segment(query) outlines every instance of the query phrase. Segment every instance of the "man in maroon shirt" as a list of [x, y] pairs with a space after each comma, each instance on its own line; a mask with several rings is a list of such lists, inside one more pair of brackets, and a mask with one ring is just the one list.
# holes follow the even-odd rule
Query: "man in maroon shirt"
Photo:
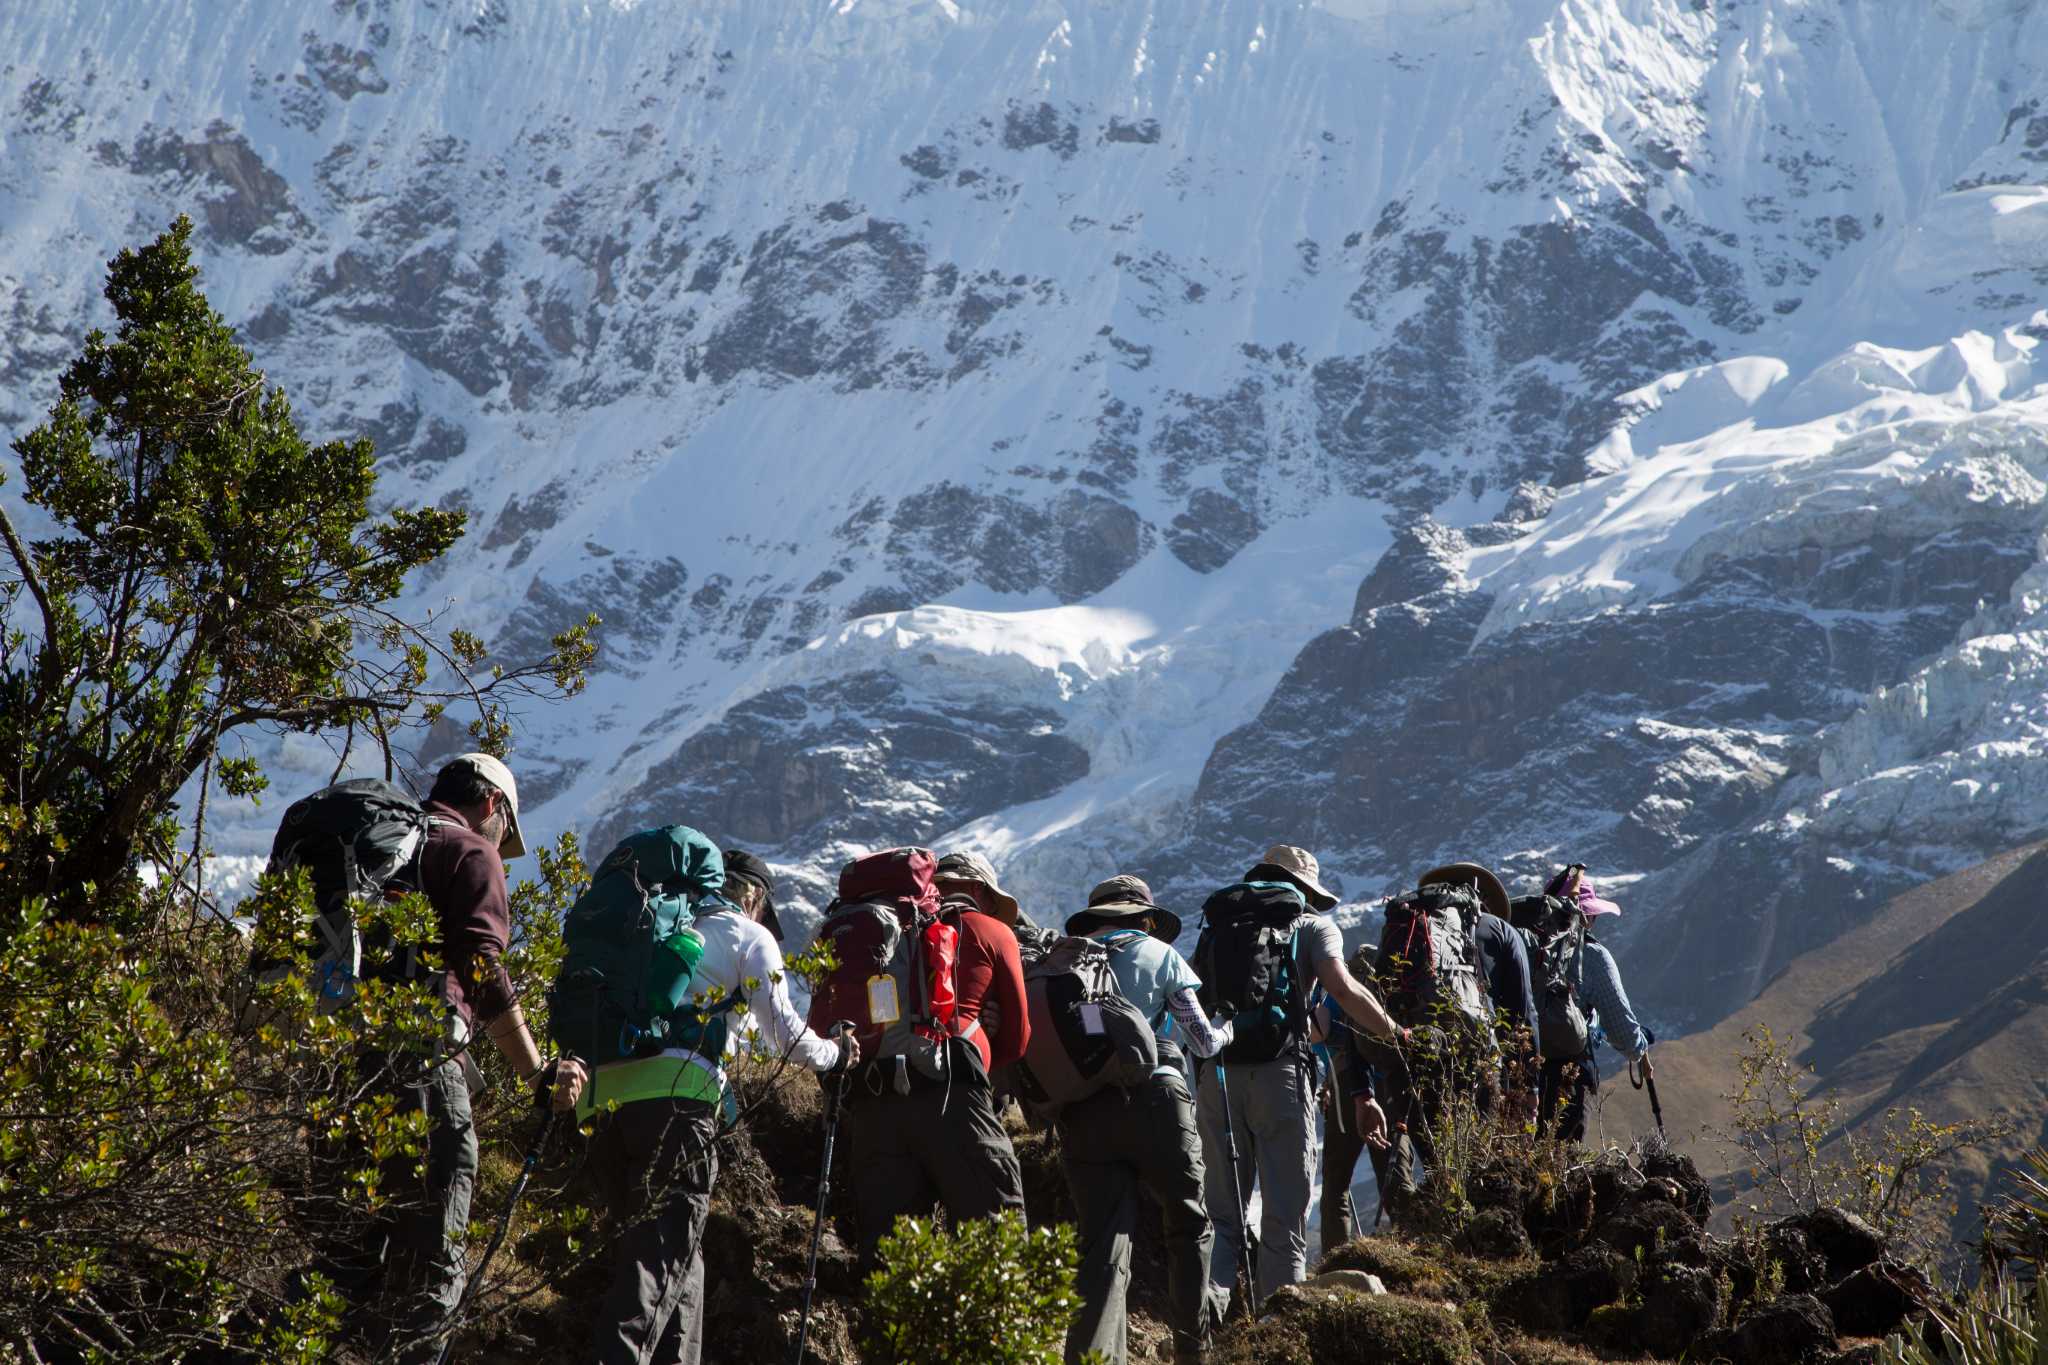
[[525, 1084], [543, 1077], [542, 1063], [502, 960], [510, 939], [510, 914], [503, 858], [523, 856], [516, 785], [507, 765], [489, 754], [471, 753], [454, 758], [440, 769], [426, 804], [430, 824], [420, 863], [421, 887], [435, 912], [444, 967], [438, 987], [447, 1009], [447, 1047], [423, 1069], [399, 1059], [396, 1094], [401, 1110], [423, 1112], [429, 1122], [424, 1166], [405, 1166], [398, 1219], [388, 1231], [387, 1264], [398, 1300], [393, 1346], [400, 1361], [433, 1360], [438, 1354], [438, 1338], [461, 1297], [466, 1275], [465, 1241], [477, 1166], [477, 1142], [471, 1115], [469, 1075], [476, 1074], [469, 1050], [479, 1034], [491, 1040]]
[[924, 1216], [937, 1198], [955, 1222], [1024, 1207], [1020, 1166], [993, 1099], [990, 1075], [1022, 1056], [1030, 1026], [1016, 939], [1008, 926], [1017, 916], [1017, 903], [999, 890], [991, 865], [977, 855], [955, 853], [938, 860], [935, 880], [945, 897], [943, 914], [958, 932], [955, 1027], [960, 1036], [950, 1045], [951, 1076], [945, 1081], [913, 1080], [909, 1094], [896, 1094], [873, 1065], [855, 1073], [846, 1114], [852, 1144], [854, 1196], [863, 1265], [872, 1265], [878, 1244], [902, 1215]]

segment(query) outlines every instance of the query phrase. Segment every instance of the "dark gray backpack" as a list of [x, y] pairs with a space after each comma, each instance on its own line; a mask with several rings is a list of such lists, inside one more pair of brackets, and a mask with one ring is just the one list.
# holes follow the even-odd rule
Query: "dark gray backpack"
[[[1585, 943], [1588, 936], [1583, 917], [1559, 898], [1546, 896], [1518, 900], [1515, 918], [1528, 946], [1543, 1058], [1566, 1062], [1584, 1057], [1590, 1045], [1590, 1026], [1579, 998], [1583, 981]], [[1524, 902], [1546, 901], [1540, 912]]]
[[1122, 994], [1111, 965], [1116, 947], [1082, 935], [1059, 938], [1024, 974], [1031, 1026], [1026, 1051], [1016, 1068], [1017, 1091], [1037, 1119], [1048, 1122], [1064, 1106], [1086, 1098], [1111, 1085], [1128, 1087], [1144, 1083], [1160, 1065], [1158, 1043], [1150, 1021]]

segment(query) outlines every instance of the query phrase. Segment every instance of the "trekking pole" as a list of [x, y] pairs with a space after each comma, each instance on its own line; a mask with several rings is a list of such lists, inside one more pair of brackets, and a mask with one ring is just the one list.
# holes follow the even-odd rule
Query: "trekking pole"
[[1241, 1267], [1246, 1278], [1243, 1304], [1248, 1318], [1255, 1316], [1252, 1301], [1256, 1294], [1256, 1275], [1254, 1266], [1252, 1235], [1248, 1223], [1248, 1215], [1239, 1172], [1239, 1155], [1234, 1133], [1225, 1075], [1225, 1067], [1219, 1056], [1214, 1065], [1223, 1115], [1223, 1126], [1234, 1201], [1239, 1216]]
[[521, 1169], [494, 1234], [474, 1274], [468, 1278], [442, 1339], [440, 1350], [436, 1358], [437, 1365], [446, 1365], [454, 1338], [472, 1291], [482, 1281], [491, 1261], [506, 1239], [516, 1207], [539, 1162], [556, 1117], [555, 1112], [550, 1108], [543, 1115], [537, 1132], [524, 1157]]
[[[836, 1091], [827, 1098], [828, 1111], [821, 1166], [819, 1194], [809, 1251], [800, 1324], [793, 1365], [802, 1365], [813, 1298], [817, 1283], [817, 1266], [820, 1249], [823, 1223], [829, 1195], [831, 1168], [837, 1128], [846, 1097], [850, 1068], [841, 1071], [837, 1079]], [[827, 1035], [836, 1039], [853, 1030], [854, 1024], [843, 1020], [833, 1024]]]
[[[1628, 1073], [1631, 1084], [1635, 1089], [1646, 1090], [1652, 1110], [1654, 1121], [1660, 1138], [1667, 1138], [1661, 1106], [1654, 1077], [1646, 1070], [1638, 1077], [1638, 1062], [1633, 1060], [1628, 1063]], [[1648, 1054], [1646, 1050], [1643, 1061], [1647, 1062]]]

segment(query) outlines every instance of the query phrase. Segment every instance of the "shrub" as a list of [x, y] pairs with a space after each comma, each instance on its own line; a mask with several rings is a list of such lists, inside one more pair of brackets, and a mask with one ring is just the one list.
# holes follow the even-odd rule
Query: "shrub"
[[867, 1349], [875, 1359], [935, 1365], [1034, 1365], [1061, 1360], [1068, 1326], [1080, 1303], [1073, 1290], [1077, 1248], [1073, 1228], [1066, 1223], [1029, 1230], [1021, 1213], [1006, 1212], [994, 1220], [969, 1220], [950, 1236], [929, 1222], [904, 1217], [879, 1246], [879, 1268], [869, 1276]]
[[2040, 1358], [2037, 1340], [2042, 1324], [2048, 1323], [2048, 1278], [2036, 1278], [2031, 1287], [2009, 1277], [1980, 1283], [1953, 1310], [1930, 1310], [1931, 1321], [1917, 1336], [1894, 1335], [1883, 1343], [1879, 1356], [1884, 1365], [2035, 1365]]
[[[474, 705], [473, 740], [501, 754], [510, 739], [509, 701], [575, 694], [593, 655], [588, 623], [557, 636], [548, 659], [495, 666], [474, 634], [395, 614], [407, 574], [437, 560], [464, 530], [460, 513], [379, 506], [368, 441], [306, 442], [283, 391], [269, 386], [200, 290], [185, 218], [159, 238], [110, 262], [106, 292], [117, 326], [89, 335], [44, 423], [17, 441], [24, 501], [39, 510], [31, 543], [0, 513], [0, 857], [0, 1284], [0, 1352], [64, 1359], [214, 1357], [231, 1346], [270, 1359], [314, 1358], [334, 1347], [340, 1304], [316, 1282], [290, 1287], [321, 1227], [387, 1204], [421, 1146], [422, 1126], [373, 1086], [342, 1085], [363, 1054], [421, 1055], [439, 1034], [440, 1009], [421, 988], [365, 982], [347, 1011], [319, 1014], [301, 971], [249, 998], [247, 941], [202, 888], [208, 794], [255, 796], [266, 784], [254, 760], [232, 747], [246, 731], [330, 732], [341, 763], [375, 754], [389, 777], [398, 726], [432, 724], [454, 703]], [[543, 883], [514, 892], [515, 947], [507, 962], [537, 1018], [559, 946], [554, 917], [583, 872], [572, 841], [541, 855]], [[292, 940], [312, 913], [304, 878], [278, 876], [238, 911], [272, 939]], [[311, 1147], [360, 1152], [337, 1192], [313, 1193]], [[478, 1123], [498, 1143], [502, 1107], [526, 1102], [502, 1073]], [[418, 902], [387, 908], [400, 932], [430, 938]]]
[[1937, 1124], [1914, 1108], [1887, 1110], [1881, 1125], [1872, 1133], [1842, 1132], [1840, 1102], [1816, 1096], [1813, 1070], [1797, 1061], [1786, 1042], [1764, 1025], [1745, 1031], [1738, 1089], [1725, 1097], [1731, 1112], [1730, 1137], [1745, 1158], [1755, 1198], [1751, 1211], [1765, 1214], [1810, 1211], [1829, 1205], [1857, 1214], [1900, 1249], [1927, 1257], [1948, 1247], [1947, 1219], [1955, 1213], [1945, 1164], [1958, 1153], [1998, 1143], [2013, 1130], [2007, 1117]]

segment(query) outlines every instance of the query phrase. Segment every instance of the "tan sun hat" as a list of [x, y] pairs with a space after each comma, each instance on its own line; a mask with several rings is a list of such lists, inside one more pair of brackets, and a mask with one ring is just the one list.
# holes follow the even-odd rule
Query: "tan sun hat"
[[515, 780], [509, 767], [499, 758], [484, 752], [470, 752], [450, 760], [446, 767], [467, 766], [479, 777], [503, 794], [508, 812], [508, 825], [499, 847], [501, 857], [508, 860], [523, 856], [527, 850], [519, 822], [519, 802]]
[[[1297, 846], [1280, 844], [1269, 848], [1253, 872], [1263, 868], [1277, 869], [1307, 892], [1314, 910], [1325, 911], [1336, 905], [1340, 899], [1321, 885], [1319, 862], [1313, 854]], [[1248, 874], [1248, 879], [1258, 879]]]
[[987, 859], [978, 853], [961, 851], [948, 853], [939, 859], [933, 873], [934, 882], [970, 883], [986, 887], [992, 894], [996, 918], [1011, 926], [1016, 924], [1020, 912], [1018, 902], [1001, 889], [994, 869]]
[[1155, 904], [1148, 883], [1134, 874], [1118, 874], [1096, 885], [1090, 892], [1086, 909], [1068, 918], [1065, 928], [1068, 934], [1080, 933], [1085, 922], [1110, 923], [1120, 919], [1132, 919], [1150, 915], [1154, 921], [1153, 935], [1170, 945], [1179, 937], [1182, 921], [1177, 914]]
[[1491, 871], [1477, 863], [1461, 862], [1437, 868], [1426, 873], [1419, 879], [1418, 886], [1445, 885], [1470, 886], [1476, 891], [1485, 910], [1503, 920], [1510, 919], [1511, 901], [1505, 887]]

